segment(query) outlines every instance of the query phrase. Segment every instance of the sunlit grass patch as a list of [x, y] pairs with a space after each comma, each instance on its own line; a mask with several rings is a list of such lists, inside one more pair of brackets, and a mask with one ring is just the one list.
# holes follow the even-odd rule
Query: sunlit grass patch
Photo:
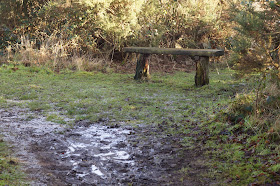
[[67, 123], [62, 116], [61, 116], [57, 114], [49, 114], [46, 119], [48, 121], [50, 121], [61, 124], [66, 124]]
[[6, 98], [5, 100], [4, 98], [0, 96], [0, 103], [1, 107], [5, 107], [7, 104]]
[[34, 101], [30, 102], [27, 104], [30, 110], [33, 111], [41, 111], [49, 109], [50, 107], [47, 103], [39, 101]]
[[[199, 88], [195, 88], [194, 83], [194, 73], [190, 73], [178, 72], [174, 74], [153, 74], [151, 81], [145, 82], [133, 81], [133, 74], [108, 74], [85, 72], [72, 73], [68, 71], [62, 74], [51, 74], [43, 69], [34, 71], [20, 66], [18, 71], [11, 73], [3, 73], [2, 80], [6, 82], [1, 85], [2, 93], [2, 97], [8, 99], [33, 100], [26, 104], [32, 111], [50, 111], [53, 109], [60, 109], [65, 111], [70, 117], [79, 118], [86, 118], [96, 122], [102, 120], [111, 121], [121, 121], [134, 120], [145, 124], [162, 122], [166, 118], [173, 118], [174, 122], [180, 122], [183, 116], [193, 120], [202, 116], [207, 117], [208, 111], [215, 112], [213, 109], [217, 108], [216, 102], [222, 103], [234, 95], [234, 88], [230, 85], [232, 81], [227, 71], [223, 71], [219, 75], [212, 72], [213, 80], [210, 85]], [[220, 81], [231, 81], [229, 84], [221, 84]]]

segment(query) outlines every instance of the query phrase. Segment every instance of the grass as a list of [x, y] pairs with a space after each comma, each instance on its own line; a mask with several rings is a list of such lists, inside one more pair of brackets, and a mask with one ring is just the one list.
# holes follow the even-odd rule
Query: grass
[[[172, 74], [152, 74], [152, 80], [145, 82], [133, 81], [133, 74], [125, 74], [111, 73], [107, 74], [96, 72], [81, 72], [61, 71], [59, 75], [43, 68], [18, 66], [18, 70], [13, 71], [11, 66], [1, 66], [0, 71], [0, 101], [1, 107], [11, 107], [15, 105], [28, 108], [38, 114], [44, 115], [47, 120], [72, 126], [79, 120], [89, 120], [93, 122], [103, 122], [108, 125], [120, 124], [133, 126], [142, 125], [149, 125], [162, 126], [169, 135], [176, 135], [181, 137], [180, 143], [183, 147], [192, 148], [199, 145], [204, 149], [207, 156], [209, 155], [209, 165], [210, 170], [205, 177], [216, 178], [223, 185], [245, 185], [251, 183], [267, 183], [273, 180], [270, 173], [280, 171], [279, 161], [272, 155], [278, 149], [275, 144], [266, 142], [261, 134], [254, 134], [244, 131], [240, 123], [234, 124], [222, 119], [217, 119], [221, 110], [226, 110], [228, 102], [233, 102], [236, 92], [243, 88], [245, 82], [248, 89], [255, 84], [244, 80], [238, 81], [232, 78], [233, 70], [220, 70], [218, 75], [214, 69], [210, 74], [210, 85], [199, 88], [194, 87], [194, 73], [179, 72]], [[273, 161], [265, 170], [263, 162]], [[186, 175], [190, 168], [186, 167], [181, 169]], [[257, 152], [257, 156], [247, 155], [253, 151]], [[35, 113], [32, 117], [36, 117]]]
[[[275, 99], [272, 103], [267, 103], [266, 95], [271, 95], [266, 92], [269, 86], [265, 86], [267, 87], [261, 92], [259, 97], [262, 103], [257, 109], [262, 111], [256, 115], [256, 100], [255, 92], [250, 89], [239, 95], [238, 93], [235, 99], [229, 102], [229, 106], [226, 111], [221, 112], [212, 119], [204, 123], [203, 130], [210, 135], [206, 137], [205, 136], [200, 138], [201, 141], [207, 141], [206, 145], [209, 150], [207, 152], [208, 156], [212, 157], [211, 163], [209, 163], [209, 167], [213, 167], [212, 172], [215, 172], [214, 177], [224, 181], [224, 184], [229, 185], [280, 185], [280, 171], [279, 166], [280, 162], [279, 145], [279, 131], [275, 130], [278, 121], [275, 122], [275, 116], [279, 115], [279, 109], [277, 106], [279, 100]], [[254, 87], [258, 87], [259, 81], [258, 83], [259, 75], [251, 78], [250, 84]], [[277, 96], [277, 94], [274, 89], [273, 93]]]
[[[137, 82], [132, 79], [133, 75], [117, 74], [113, 73], [109, 74], [82, 72], [73, 73], [71, 72], [63, 72], [60, 74], [55, 74], [43, 69], [37, 70], [20, 66], [16, 72], [12, 72], [9, 67], [1, 68], [1, 83], [0, 87], [1, 91], [1, 100], [18, 100], [23, 101], [20, 105], [28, 107], [31, 111], [38, 111], [48, 116], [48, 112], [59, 110], [64, 114], [73, 119], [78, 120], [88, 119], [94, 122], [101, 121], [112, 121], [133, 123], [137, 124], [144, 123], [148, 124], [161, 122], [167, 118], [172, 117], [175, 122], [179, 122], [184, 118], [188, 118], [192, 120], [203, 115], [207, 115], [208, 111], [216, 105], [212, 103], [225, 101], [234, 94], [230, 90], [233, 88], [229, 85], [225, 84], [225, 81], [230, 81], [227, 73], [219, 75], [213, 73], [211, 85], [200, 88], [194, 88], [194, 74], [188, 74], [181, 72], [172, 75], [154, 74], [151, 82]], [[197, 110], [198, 105], [204, 109]]]
[[24, 175], [21, 171], [19, 167], [19, 163], [17, 159], [11, 157], [10, 155], [11, 153], [9, 149], [0, 136], [0, 186], [9, 185], [25, 185], [25, 184], [22, 180], [24, 179]]

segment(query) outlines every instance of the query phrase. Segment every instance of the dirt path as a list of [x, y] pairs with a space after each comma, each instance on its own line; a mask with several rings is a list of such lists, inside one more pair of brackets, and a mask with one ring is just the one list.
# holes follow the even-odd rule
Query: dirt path
[[[15, 154], [23, 163], [23, 168], [27, 172], [32, 185], [200, 185], [206, 181], [199, 178], [197, 173], [206, 170], [202, 164], [198, 165], [194, 163], [203, 158], [199, 150], [185, 150], [175, 141], [179, 140], [161, 133], [157, 127], [153, 126], [126, 127], [120, 127], [120, 123], [109, 127], [103, 123], [92, 123], [88, 121], [79, 121], [74, 128], [70, 129], [48, 121], [38, 113], [31, 113], [24, 109], [16, 108], [8, 110], [0, 109], [0, 130], [4, 136], [4, 139], [12, 144], [14, 148]], [[188, 166], [194, 166], [196, 171], [191, 172], [191, 176], [184, 176], [178, 172], [181, 168]], [[34, 115], [33, 119], [28, 120], [27, 115]]]

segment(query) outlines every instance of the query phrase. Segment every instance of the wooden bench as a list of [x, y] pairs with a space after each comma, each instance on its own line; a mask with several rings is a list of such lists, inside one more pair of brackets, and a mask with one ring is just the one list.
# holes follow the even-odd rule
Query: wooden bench
[[201, 86], [209, 84], [209, 57], [217, 56], [221, 56], [225, 54], [223, 50], [213, 49], [186, 49], [168, 48], [146, 47], [126, 47], [122, 50], [127, 53], [137, 53], [141, 54], [138, 60], [137, 59], [136, 72], [134, 79], [138, 80], [148, 78], [150, 78], [149, 69], [149, 65], [148, 58], [150, 54], [163, 54], [180, 55], [184, 55], [194, 57], [196, 62], [196, 66], [195, 85], [197, 86]]

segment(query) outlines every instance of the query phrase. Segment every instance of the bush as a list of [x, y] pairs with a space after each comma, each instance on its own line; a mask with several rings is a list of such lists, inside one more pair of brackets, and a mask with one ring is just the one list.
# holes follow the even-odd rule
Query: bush
[[[279, 109], [280, 105], [280, 94], [279, 90], [280, 86], [279, 82], [280, 78], [280, 60], [279, 56], [280, 38], [279, 34], [280, 28], [279, 24], [280, 10], [280, 1], [243, 1], [232, 5], [232, 19], [234, 20], [236, 25], [235, 30], [236, 34], [231, 38], [230, 37], [228, 46], [233, 52], [229, 62], [234, 64], [234, 68], [238, 70], [243, 74], [249, 74], [253, 72], [256, 72], [260, 74], [259, 84], [257, 88], [249, 94], [253, 96], [244, 95], [241, 97], [237, 97], [235, 101], [229, 106], [229, 115], [236, 115], [243, 114], [246, 119], [248, 126], [253, 128], [256, 133], [264, 133], [269, 136], [271, 134], [275, 135], [280, 135], [280, 130], [279, 119], [280, 113]], [[249, 97], [255, 98], [249, 102], [248, 101]], [[250, 107], [251, 112], [246, 112]]]
[[[89, 55], [91, 58], [96, 57], [103, 59], [103, 61], [122, 60], [122, 47], [127, 46], [147, 46], [197, 48], [214, 48], [221, 44], [223, 39], [221, 34], [223, 31], [221, 17], [223, 11], [227, 5], [221, 4], [219, 0], [180, 1], [168, 0], [157, 1], [151, 0], [137, 0], [133, 1], [127, 0], [110, 0], [106, 1], [90, 0], [38, 0], [34, 1], [28, 0], [18, 1], [20, 0], [6, 1], [0, 2], [1, 27], [0, 35], [3, 36], [0, 44], [1, 48], [6, 50], [9, 45], [18, 55], [20, 52], [16, 45], [25, 45], [20, 38], [27, 38], [32, 44], [32, 49], [37, 50], [44, 50], [48, 48], [53, 51], [52, 61], [63, 59], [61, 63], [65, 63], [66, 57]], [[63, 45], [63, 51], [59, 49], [63, 54], [59, 58], [53, 47], [58, 48]], [[2, 16], [9, 13], [8, 17]], [[41, 52], [36, 51], [36, 55]]]
[[232, 18], [235, 22], [237, 26], [235, 28], [236, 34], [231, 40], [231, 44], [230, 48], [234, 51], [234, 56], [231, 60], [235, 62], [235, 68], [242, 71], [250, 72], [257, 71], [255, 72], [269, 73], [277, 71], [277, 75], [280, 80], [280, 68], [279, 64], [280, 60], [279, 55], [280, 38], [279, 34], [280, 28], [279, 22], [280, 10], [280, 1], [254, 1], [250, 0], [248, 1], [242, 1], [238, 4], [234, 4], [232, 8]]
[[280, 90], [279, 81], [275, 81], [275, 77], [269, 75], [264, 77], [259, 83], [259, 87], [247, 94], [237, 94], [235, 99], [230, 103], [225, 113], [226, 119], [230, 122], [234, 124], [239, 123], [244, 123], [248, 130], [254, 131], [255, 134], [263, 134], [268, 137], [278, 141], [280, 138]]

